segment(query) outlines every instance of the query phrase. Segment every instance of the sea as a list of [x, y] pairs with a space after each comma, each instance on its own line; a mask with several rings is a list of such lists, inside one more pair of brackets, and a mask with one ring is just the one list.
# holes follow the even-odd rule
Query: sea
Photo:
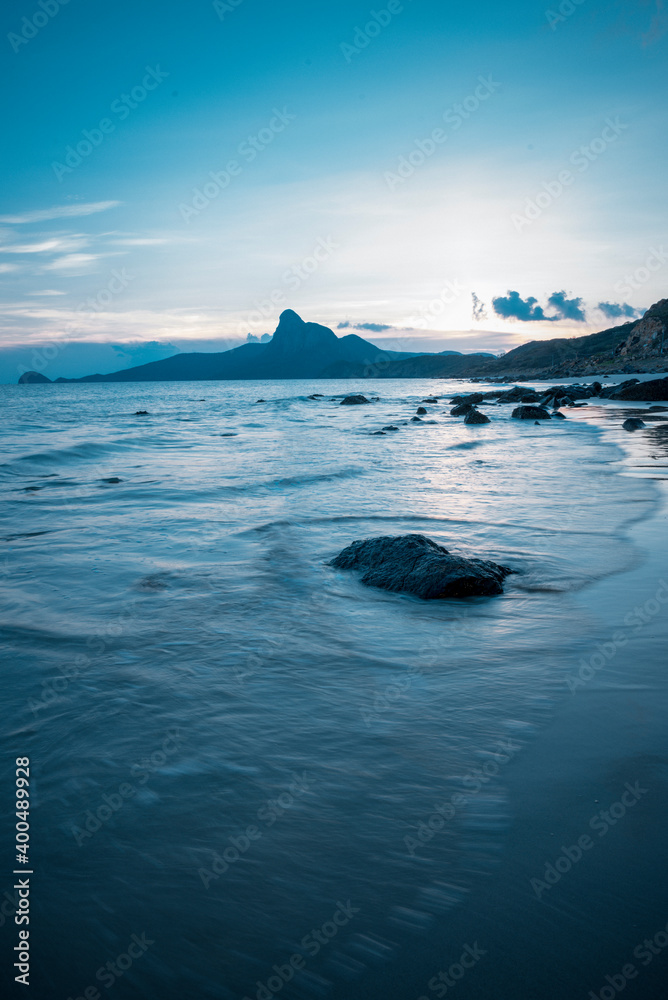
[[[609, 614], [622, 626], [652, 547], [638, 542], [637, 531], [666, 514], [661, 491], [667, 465], [666, 413], [646, 413], [647, 405], [595, 400], [540, 424], [511, 418], [511, 404], [481, 404], [492, 422], [471, 427], [450, 415], [452, 395], [480, 387], [457, 380], [376, 380], [0, 385], [3, 418], [0, 480], [3, 502], [1, 573], [4, 651], [0, 940], [5, 997], [183, 1000], [416, 1000], [440, 996], [572, 1000], [604, 989], [637, 941], [612, 918], [597, 917], [596, 942], [573, 959], [573, 942], [588, 933], [587, 900], [611, 914], [637, 897], [637, 882], [615, 903], [616, 869], [601, 863], [608, 841], [637, 852], [642, 800], [626, 826], [602, 841], [586, 888], [567, 905], [578, 871], [537, 894], [536, 885], [562, 848], [559, 797], [568, 784], [582, 789], [584, 766], [569, 779], [549, 737], [571, 705], [607, 708], [590, 696], [605, 674], [593, 654], [621, 669]], [[422, 533], [458, 555], [483, 557], [513, 568], [501, 596], [427, 602], [363, 586], [356, 574], [332, 569], [329, 560], [356, 538]], [[30, 990], [14, 982], [13, 949], [17, 941], [13, 786], [16, 757], [30, 759]], [[556, 783], [549, 805], [531, 806], [521, 768], [542, 755], [542, 787]], [[661, 729], [647, 721], [655, 739], [644, 763], [665, 790], [665, 756], [657, 750]], [[514, 924], [502, 957], [494, 961], [487, 925], [500, 934], [507, 919]], [[649, 881], [645, 899], [647, 929], [660, 931], [660, 906]], [[627, 995], [653, 1000], [653, 978], [665, 953]], [[617, 771], [610, 792], [646, 778], [646, 768]], [[555, 834], [545, 847], [519, 848], [546, 822]], [[660, 578], [651, 577], [646, 601], [657, 591], [655, 623], [665, 620]], [[581, 805], [585, 819], [608, 802], [596, 787]], [[622, 429], [622, 419], [642, 410], [647, 427], [632, 434]], [[642, 662], [653, 671], [662, 666], [651, 643]], [[340, 405], [344, 395], [360, 392], [369, 405]]]

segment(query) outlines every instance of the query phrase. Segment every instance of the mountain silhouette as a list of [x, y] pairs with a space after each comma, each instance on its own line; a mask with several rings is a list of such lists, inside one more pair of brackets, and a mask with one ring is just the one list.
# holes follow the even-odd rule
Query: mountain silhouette
[[344, 377], [390, 361], [413, 357], [416, 352], [384, 351], [355, 334], [339, 337], [329, 328], [310, 322], [304, 322], [295, 311], [288, 309], [281, 314], [278, 326], [271, 340], [266, 343], [248, 343], [234, 349], [218, 353], [181, 353], [172, 357], [104, 375], [97, 374], [75, 379], [58, 378], [55, 382], [109, 382], [247, 379], [268, 379]]

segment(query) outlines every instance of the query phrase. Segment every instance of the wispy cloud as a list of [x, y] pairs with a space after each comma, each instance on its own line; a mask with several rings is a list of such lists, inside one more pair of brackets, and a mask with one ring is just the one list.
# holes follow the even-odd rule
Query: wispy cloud
[[661, 39], [668, 29], [668, 11], [666, 10], [664, 0], [655, 0], [656, 6], [648, 31], [642, 36], [642, 40], [644, 47], [650, 45]]
[[94, 264], [105, 255], [95, 254], [88, 254], [72, 253], [56, 259], [44, 265], [44, 270], [52, 270], [77, 274], [86, 273], [90, 268]]
[[357, 329], [372, 332], [382, 332], [388, 330], [394, 329], [394, 327], [390, 325], [370, 322], [358, 323], [353, 323], [346, 321], [338, 324], [336, 329]]
[[109, 241], [110, 244], [122, 246], [144, 246], [163, 245], [171, 242], [165, 238], [144, 238], [138, 237], [134, 238], [114, 239]]
[[627, 303], [599, 302], [597, 308], [609, 319], [624, 318], [634, 318], [643, 314], [643, 310], [639, 310]]
[[65, 292], [57, 290], [49, 289], [42, 290], [38, 290], [27, 293], [31, 296], [49, 297], [54, 296], [58, 296], [65, 295]]
[[51, 253], [73, 252], [82, 249], [88, 245], [89, 241], [85, 236], [74, 234], [65, 236], [59, 236], [45, 239], [40, 242], [21, 244], [5, 244], [0, 247], [1, 253], [16, 254]]
[[122, 205], [121, 201], [104, 201], [100, 202], [54, 206], [47, 209], [35, 210], [13, 215], [0, 216], [0, 223], [16, 225], [21, 224], [27, 224], [57, 219], [91, 215]]

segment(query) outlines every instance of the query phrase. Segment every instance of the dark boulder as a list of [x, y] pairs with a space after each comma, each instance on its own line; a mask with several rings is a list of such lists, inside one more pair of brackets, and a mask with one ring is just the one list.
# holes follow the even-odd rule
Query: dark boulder
[[668, 400], [668, 377], [665, 378], [645, 381], [626, 386], [615, 393], [611, 398], [616, 399], [642, 401]]
[[398, 427], [397, 427], [393, 425], [387, 425], [382, 428], [383, 431], [398, 431]]
[[668, 411], [668, 407], [661, 405], [653, 405], [649, 407], [649, 412], [663, 412]]
[[639, 380], [634, 378], [634, 379], [627, 380], [621, 383], [610, 385], [602, 389], [599, 394], [601, 398], [615, 398], [617, 394], [629, 387], [638, 384]]
[[370, 402], [364, 395], [359, 394], [347, 396], [341, 401], [340, 405], [356, 405], [367, 404]]
[[551, 414], [551, 419], [566, 419], [566, 415], [561, 412], [562, 411], [556, 410]]
[[525, 387], [515, 386], [512, 389], [496, 394], [499, 402], [508, 403], [516, 403], [521, 401], [523, 397], [531, 391]]
[[459, 395], [451, 398], [450, 403], [456, 405], [467, 403], [470, 404], [477, 404], [483, 401], [484, 397], [483, 393], [468, 393], [470, 394]]
[[424, 422], [421, 417], [417, 416], [413, 416], [411, 419], [411, 422]]
[[423, 406], [419, 406], [416, 412], [418, 416], [419, 415], [423, 415], [427, 414], [427, 410]]
[[426, 403], [435, 404], [439, 402], [438, 398], [434, 397], [429, 397], [422, 400], [422, 403]]
[[632, 417], [625, 420], [622, 425], [623, 429], [630, 431], [634, 431], [642, 428], [646, 426], [643, 420], [637, 417]]
[[511, 416], [514, 418], [523, 419], [532, 419], [541, 420], [551, 419], [548, 411], [542, 407], [529, 405], [522, 405], [514, 409]]
[[474, 408], [474, 404], [467, 402], [455, 405], [450, 412], [451, 415], [456, 417], [461, 416], [465, 416]]
[[491, 422], [489, 417], [488, 417], [483, 413], [474, 408], [472, 408], [467, 414], [464, 421], [465, 424], [483, 424]]
[[329, 565], [337, 569], [362, 571], [362, 584], [396, 592], [411, 594], [426, 600], [500, 594], [503, 590], [503, 580], [512, 570], [489, 561], [453, 556], [443, 547], [422, 535], [410, 534], [402, 536], [387, 536], [355, 541], [341, 552]]
[[141, 410], [135, 412], [135, 415], [149, 415], [149, 411]]

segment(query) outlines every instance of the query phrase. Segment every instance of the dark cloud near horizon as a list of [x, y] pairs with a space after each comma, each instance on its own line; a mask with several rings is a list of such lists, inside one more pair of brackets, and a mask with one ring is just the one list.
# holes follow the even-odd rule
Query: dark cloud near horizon
[[538, 300], [534, 297], [529, 297], [525, 300], [521, 298], [518, 292], [509, 290], [505, 297], [496, 297], [492, 299], [492, 304], [495, 314], [503, 318], [517, 319], [523, 322], [545, 321], [555, 318], [546, 316], [541, 306], [537, 305]]
[[583, 300], [579, 297], [570, 299], [566, 297], [567, 292], [563, 291], [553, 293], [548, 299], [548, 304], [554, 308], [558, 313], [558, 317], [549, 317], [552, 319], [566, 319], [578, 322], [586, 322], [586, 316], [582, 304]]
[[347, 321], [338, 324], [336, 329], [354, 329], [363, 330], [376, 333], [394, 329], [392, 325], [373, 323], [361, 323], [353, 324]]
[[[578, 322], [586, 322], [586, 317], [582, 298], [576, 297], [569, 299], [565, 291], [554, 292], [548, 299], [548, 303], [555, 311], [557, 315], [546, 315], [543, 307], [538, 304], [538, 300], [532, 295], [523, 300], [517, 291], [509, 290], [506, 296], [501, 296], [491, 299], [495, 314], [506, 319], [516, 319], [522, 322], [555, 322], [563, 319]], [[476, 298], [474, 294], [474, 319], [475, 315]]]
[[631, 318], [642, 315], [643, 310], [638, 310], [627, 303], [621, 303], [599, 302], [597, 307], [607, 318], [611, 319], [622, 318], [622, 317]]
[[480, 321], [488, 319], [485, 304], [479, 298], [475, 292], [472, 292], [472, 317], [474, 321]]

